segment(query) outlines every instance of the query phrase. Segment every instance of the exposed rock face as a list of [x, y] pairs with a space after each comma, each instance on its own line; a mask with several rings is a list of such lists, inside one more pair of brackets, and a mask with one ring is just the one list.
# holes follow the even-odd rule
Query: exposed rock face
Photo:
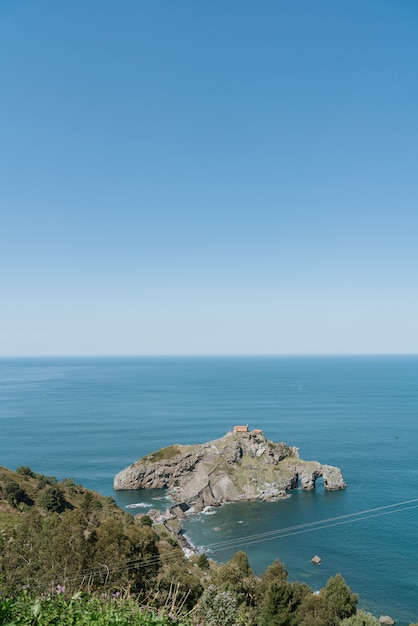
[[394, 619], [389, 616], [385, 615], [383, 615], [379, 617], [379, 623], [386, 626], [393, 626], [395, 623]]
[[114, 481], [115, 490], [168, 488], [175, 502], [184, 502], [198, 509], [208, 506], [217, 506], [223, 503], [244, 500], [273, 500], [284, 496], [288, 490], [295, 489], [300, 485], [302, 489], [309, 490], [314, 489], [317, 478], [323, 476], [325, 488], [331, 490], [344, 489], [346, 486], [339, 468], [301, 460], [297, 448], [288, 447], [285, 443], [274, 443], [268, 440], [261, 431], [239, 433], [228, 433], [220, 439], [200, 445], [181, 446], [177, 445], [162, 449], [141, 459], [116, 475]]

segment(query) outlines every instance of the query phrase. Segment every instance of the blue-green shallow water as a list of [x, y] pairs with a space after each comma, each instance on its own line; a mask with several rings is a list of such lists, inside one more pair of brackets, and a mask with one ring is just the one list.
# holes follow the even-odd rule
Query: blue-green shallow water
[[[223, 436], [235, 423], [249, 423], [251, 428], [261, 428], [270, 439], [298, 446], [302, 458], [341, 466], [348, 486], [346, 492], [326, 493], [321, 486], [315, 493], [295, 492], [290, 498], [274, 504], [245, 503], [223, 506], [216, 514], [189, 518], [186, 533], [197, 545], [212, 546], [212, 557], [226, 561], [238, 548], [247, 551], [254, 571], [260, 572], [277, 557], [285, 563], [291, 579], [303, 580], [316, 590], [332, 575], [340, 571], [370, 612], [391, 614], [401, 626], [418, 620], [418, 508], [336, 526], [326, 524], [317, 530], [253, 543], [247, 537], [418, 498], [418, 357], [274, 357], [252, 358], [0, 359], [0, 463], [13, 469], [20, 465], [29, 465], [34, 471], [70, 478], [104, 494], [115, 496], [120, 506], [139, 503], [145, 508], [125, 509], [134, 513], [152, 506], [166, 507], [160, 493], [112, 492], [113, 474], [143, 455], [171, 443], [198, 443]], [[324, 560], [320, 567], [313, 566], [309, 560], [316, 553]], [[212, 545], [236, 539], [234, 548]]]

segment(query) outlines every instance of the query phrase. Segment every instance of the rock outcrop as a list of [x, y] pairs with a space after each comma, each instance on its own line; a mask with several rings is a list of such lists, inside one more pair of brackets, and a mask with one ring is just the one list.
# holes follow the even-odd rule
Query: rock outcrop
[[395, 622], [395, 620], [389, 616], [385, 615], [381, 615], [379, 618], [379, 623], [383, 626], [394, 626]]
[[314, 462], [300, 460], [297, 448], [269, 441], [261, 431], [230, 432], [220, 439], [200, 445], [176, 445], [161, 449], [139, 460], [115, 476], [114, 483], [114, 490], [151, 489], [167, 488], [175, 503], [185, 503], [198, 511], [207, 506], [218, 506], [227, 502], [254, 500], [274, 500], [284, 496], [290, 490], [300, 487], [306, 490], [314, 490], [316, 481], [319, 477], [323, 477], [325, 488], [329, 490], [345, 489], [346, 485], [339, 468]]

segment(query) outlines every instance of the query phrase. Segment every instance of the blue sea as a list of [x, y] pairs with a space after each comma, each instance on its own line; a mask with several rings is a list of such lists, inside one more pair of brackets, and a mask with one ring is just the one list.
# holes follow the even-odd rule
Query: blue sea
[[[304, 581], [317, 591], [339, 571], [361, 599], [361, 606], [376, 615], [389, 614], [402, 626], [418, 620], [418, 357], [344, 357], [58, 358], [0, 359], [0, 464], [15, 470], [19, 464], [58, 478], [70, 477], [87, 487], [114, 497], [123, 509], [135, 513], [149, 506], [164, 508], [167, 503], [159, 492], [113, 492], [113, 475], [137, 459], [161, 447], [176, 443], [200, 443], [221, 437], [237, 423], [262, 429], [268, 438], [299, 447], [301, 458], [340, 466], [347, 484], [346, 491], [327, 493], [319, 482], [315, 492], [296, 491], [278, 503], [243, 503], [226, 505], [210, 515], [191, 516], [186, 523], [187, 537], [217, 561], [226, 561], [238, 550], [246, 550], [253, 570], [260, 574], [276, 557], [285, 563], [290, 579]], [[310, 559], [317, 554], [322, 558], [321, 566], [314, 566]]]

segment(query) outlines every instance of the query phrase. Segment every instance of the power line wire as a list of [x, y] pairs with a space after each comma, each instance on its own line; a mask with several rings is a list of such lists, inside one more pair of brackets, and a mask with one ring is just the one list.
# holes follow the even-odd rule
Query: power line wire
[[[418, 507], [418, 498], [401, 502], [365, 510], [340, 516], [328, 518], [293, 526], [242, 537], [213, 543], [206, 546], [207, 548], [216, 549], [231, 547], [235, 543], [242, 543], [247, 545], [257, 540], [266, 540], [270, 539], [290, 536], [290, 534], [297, 534], [314, 530], [319, 530], [330, 526], [335, 525], [358, 521], [369, 518], [409, 509]], [[407, 507], [404, 505], [409, 505], [417, 502], [416, 506]], [[393, 509], [390, 511], [385, 511], [388, 509]], [[337, 522], [334, 524], [329, 524], [332, 522]]]

